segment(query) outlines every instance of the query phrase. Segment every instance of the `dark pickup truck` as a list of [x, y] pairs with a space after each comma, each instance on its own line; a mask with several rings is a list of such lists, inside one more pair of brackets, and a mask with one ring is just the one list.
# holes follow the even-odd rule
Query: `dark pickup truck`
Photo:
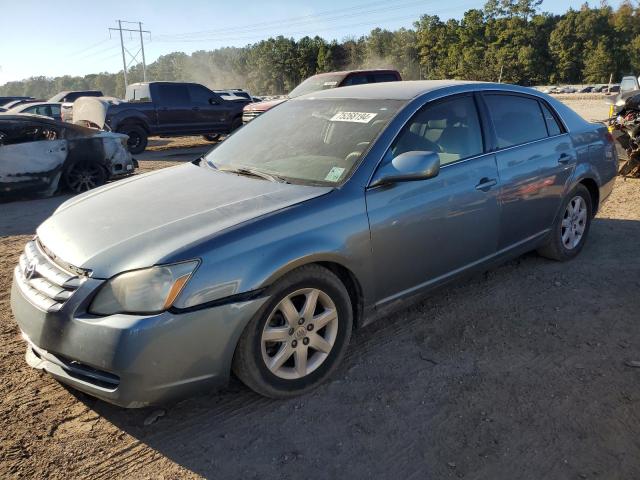
[[236, 100], [226, 100], [216, 93], [200, 84], [176, 82], [146, 82], [131, 84], [126, 88], [125, 102], [115, 101], [111, 102], [105, 115], [105, 124], [112, 130], [129, 136], [128, 146], [130, 153], [137, 154], [146, 149], [148, 136], [175, 136], [201, 134], [212, 140], [219, 134], [228, 134], [242, 125], [242, 109], [250, 101], [240, 97]]

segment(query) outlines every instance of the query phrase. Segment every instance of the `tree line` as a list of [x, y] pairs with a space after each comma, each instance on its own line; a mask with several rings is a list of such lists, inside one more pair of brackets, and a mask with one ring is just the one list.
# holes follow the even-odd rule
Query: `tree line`
[[[242, 47], [228, 47], [188, 54], [176, 52], [162, 56], [146, 67], [149, 80], [194, 81], [216, 88], [244, 88], [255, 94], [283, 94], [314, 73], [359, 68], [394, 68], [400, 71], [404, 79], [437, 79], [448, 78], [506, 82], [527, 85], [566, 83], [607, 83], [611, 74], [617, 80], [621, 75], [631, 73], [640, 74], [640, 8], [627, 0], [615, 9], [605, 3], [593, 8], [587, 4], [559, 15], [541, 12], [542, 0], [489, 0], [482, 9], [470, 9], [459, 19], [441, 20], [438, 16], [425, 14], [416, 21], [412, 29], [403, 28], [393, 31], [375, 27], [368, 35], [338, 41], [306, 36], [298, 40], [279, 36]], [[99, 89], [107, 95], [124, 96], [124, 79], [121, 71], [117, 73], [99, 73], [82, 76], [33, 77], [0, 85], [0, 95], [28, 95], [46, 99], [62, 90]], [[139, 64], [129, 71], [129, 82], [142, 81], [142, 68]]]

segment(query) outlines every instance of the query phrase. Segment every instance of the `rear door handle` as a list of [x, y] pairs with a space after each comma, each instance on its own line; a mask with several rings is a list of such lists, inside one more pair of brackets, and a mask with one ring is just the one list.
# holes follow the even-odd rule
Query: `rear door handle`
[[487, 177], [485, 177], [480, 180], [480, 182], [474, 187], [478, 190], [483, 191], [487, 191], [497, 184], [497, 180], [495, 179], [491, 179]]
[[571, 156], [565, 153], [562, 153], [559, 158], [557, 163], [566, 164], [571, 160]]

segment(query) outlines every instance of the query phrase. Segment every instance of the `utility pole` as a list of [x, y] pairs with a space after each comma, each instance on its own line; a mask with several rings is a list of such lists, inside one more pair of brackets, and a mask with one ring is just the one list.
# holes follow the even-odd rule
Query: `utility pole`
[[125, 90], [128, 85], [127, 72], [127, 65], [125, 55], [123, 38], [121, 21], [119, 20], [118, 19], [119, 29], [118, 27], [120, 37], [123, 65], [124, 76]]
[[143, 69], [143, 81], [145, 82], [147, 81], [146, 68], [146, 64], [144, 48], [143, 34], [142, 27], [142, 23], [138, 21], [140, 37], [141, 49], [141, 50]]
[[[146, 61], [144, 49], [144, 40], [143, 33], [148, 33], [150, 39], [151, 32], [147, 30], [142, 30], [142, 22], [132, 22], [121, 20], [117, 20], [118, 24], [118, 28], [108, 28], [110, 36], [112, 31], [118, 31], [120, 39], [122, 54], [125, 89], [128, 85], [128, 68], [135, 62], [139, 62], [137, 56], [141, 53], [143, 70], [143, 80], [147, 82], [146, 65]], [[123, 32], [135, 32], [140, 34], [140, 47], [136, 53], [132, 53], [125, 47], [123, 37]], [[132, 29], [122, 28], [122, 23], [134, 24], [138, 23], [138, 29]], [[128, 54], [130, 60], [128, 63], [126, 54]]]
[[502, 64], [500, 69], [499, 80], [498, 78], [498, 83], [501, 83], [503, 72], [503, 64]]

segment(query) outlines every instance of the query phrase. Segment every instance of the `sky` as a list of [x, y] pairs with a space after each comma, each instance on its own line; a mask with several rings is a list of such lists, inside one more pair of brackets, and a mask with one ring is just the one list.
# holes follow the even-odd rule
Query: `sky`
[[[360, 36], [377, 27], [391, 29], [408, 27], [423, 14], [439, 15], [441, 19], [460, 18], [467, 9], [482, 8], [486, 0], [308, 0], [242, 0], [233, 2], [213, 0], [112, 0], [108, 2], [20, 0], [0, 0], [3, 22], [0, 49], [0, 84], [33, 76], [83, 75], [100, 72], [116, 72], [122, 69], [122, 57], [118, 32], [109, 31], [108, 27], [117, 28], [117, 19], [142, 23], [142, 29], [152, 32], [145, 36], [145, 58], [149, 64], [161, 55], [177, 51], [190, 52], [228, 46], [243, 46], [271, 36], [282, 35], [295, 38], [319, 35], [328, 40]], [[543, 0], [542, 11], [562, 14], [570, 7], [579, 8], [583, 0]], [[125, 47], [133, 53], [138, 51], [140, 43], [139, 33], [124, 32]], [[139, 29], [138, 23], [126, 23], [122, 28]], [[623, 0], [610, 0], [610, 4], [616, 8]]]

